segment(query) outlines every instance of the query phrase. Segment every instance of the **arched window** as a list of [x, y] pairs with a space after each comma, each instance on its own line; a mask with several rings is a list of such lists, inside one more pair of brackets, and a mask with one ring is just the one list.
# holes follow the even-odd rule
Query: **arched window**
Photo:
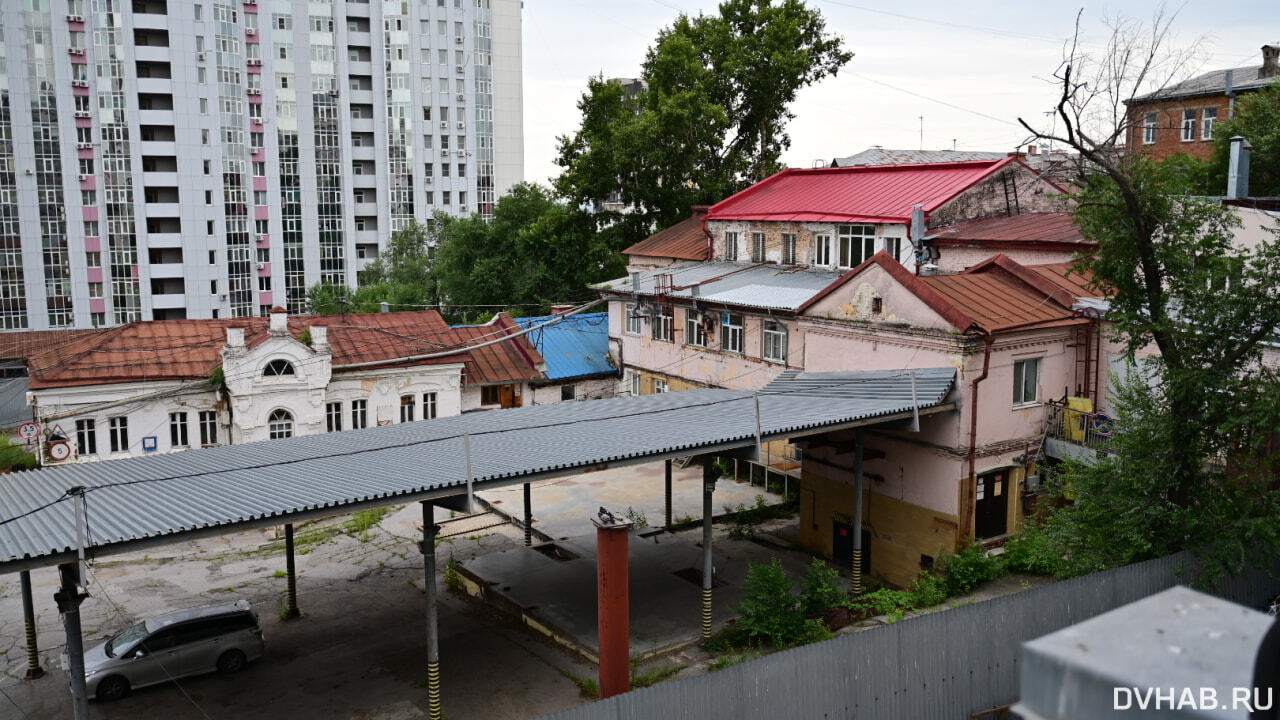
[[295, 376], [295, 369], [292, 363], [287, 360], [281, 359], [272, 360], [264, 367], [263, 376], [268, 377], [291, 376]]
[[269, 439], [280, 439], [293, 437], [294, 421], [292, 414], [285, 410], [281, 409], [277, 409], [271, 413], [268, 419]]

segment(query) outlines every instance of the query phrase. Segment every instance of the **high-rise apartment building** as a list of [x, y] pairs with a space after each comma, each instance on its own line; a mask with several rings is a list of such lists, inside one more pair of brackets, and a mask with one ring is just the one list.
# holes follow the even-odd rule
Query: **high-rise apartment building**
[[303, 312], [307, 287], [322, 282], [356, 286], [359, 271], [376, 256], [395, 229], [438, 212], [490, 214], [495, 199], [522, 178], [521, 0], [14, 0], [0, 3], [0, 329], [106, 326], [137, 320], [259, 315], [275, 304]]

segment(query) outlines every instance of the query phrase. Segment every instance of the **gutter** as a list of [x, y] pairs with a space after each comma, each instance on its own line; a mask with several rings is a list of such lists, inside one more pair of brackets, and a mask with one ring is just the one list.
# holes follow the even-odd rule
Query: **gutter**
[[978, 412], [978, 385], [988, 377], [993, 340], [993, 336], [988, 334], [984, 337], [985, 345], [983, 368], [982, 373], [972, 381], [971, 387], [970, 410], [970, 439], [968, 451], [969, 474], [966, 481], [964, 517], [962, 523], [962, 532], [967, 537], [974, 529], [972, 525], [974, 513], [976, 490], [976, 432]]

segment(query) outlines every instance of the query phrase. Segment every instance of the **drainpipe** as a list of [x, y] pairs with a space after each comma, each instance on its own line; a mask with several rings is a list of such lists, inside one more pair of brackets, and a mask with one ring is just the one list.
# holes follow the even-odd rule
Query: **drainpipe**
[[978, 413], [978, 386], [988, 375], [993, 339], [993, 335], [987, 334], [984, 338], [985, 349], [982, 373], [972, 381], [970, 403], [970, 439], [968, 453], [969, 474], [966, 483], [964, 515], [962, 528], [966, 537], [970, 534], [973, 503], [976, 492], [976, 432]]
[[714, 261], [714, 238], [707, 228], [707, 222], [709, 214], [709, 209], [708, 213], [703, 215], [701, 223], [701, 228], [708, 241], [708, 248], [707, 261]]

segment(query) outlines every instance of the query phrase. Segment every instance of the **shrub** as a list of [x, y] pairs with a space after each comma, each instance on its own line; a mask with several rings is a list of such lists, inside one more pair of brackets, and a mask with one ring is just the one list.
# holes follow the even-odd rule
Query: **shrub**
[[913, 609], [912, 597], [909, 593], [885, 588], [864, 594], [859, 600], [870, 607], [876, 615], [890, 615], [903, 613], [909, 609]]
[[1054, 575], [1058, 573], [1063, 564], [1052, 543], [1041, 528], [1028, 523], [1023, 530], [1011, 537], [1005, 544], [1005, 553], [1000, 557], [1008, 571], [1048, 575]]
[[735, 609], [740, 615], [739, 626], [752, 639], [766, 638], [776, 647], [784, 647], [803, 634], [805, 623], [792, 584], [779, 560], [775, 556], [766, 564], [757, 564], [749, 562], [742, 603]]
[[945, 579], [933, 573], [924, 572], [910, 585], [909, 594], [913, 605], [917, 608], [924, 608], [939, 604], [947, 599], [947, 589]]
[[968, 544], [955, 554], [942, 556], [938, 564], [945, 579], [945, 584], [948, 596], [954, 596], [966, 594], [982, 583], [999, 577], [1003, 571], [1002, 563], [997, 557], [987, 556], [981, 546], [974, 544]]
[[800, 586], [801, 609], [804, 614], [809, 615], [826, 609], [846, 605], [848, 597], [845, 593], [842, 580], [837, 570], [827, 565], [822, 560], [815, 558], [809, 566]]

